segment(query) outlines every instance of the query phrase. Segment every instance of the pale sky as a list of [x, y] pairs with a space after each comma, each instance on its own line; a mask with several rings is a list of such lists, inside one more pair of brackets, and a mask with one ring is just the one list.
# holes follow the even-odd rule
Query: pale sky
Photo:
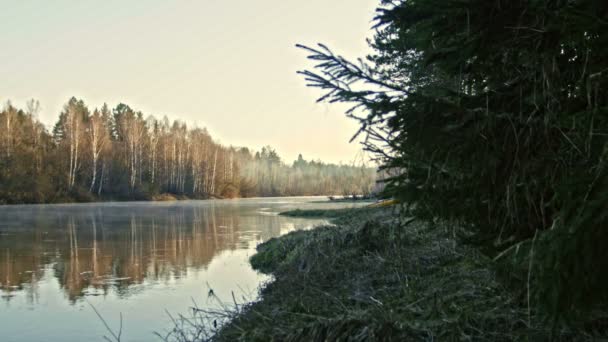
[[305, 87], [304, 79], [295, 72], [312, 66], [305, 52], [294, 47], [297, 42], [312, 46], [318, 42], [329, 45], [338, 53], [350, 58], [362, 57], [369, 51], [364, 38], [370, 37], [374, 9], [381, 0], [200, 0], [196, 1], [124, 0], [10, 0], [0, 0], [0, 102], [10, 101], [23, 109], [28, 98], [40, 99], [42, 110], [39, 117], [47, 126], [53, 124], [64, 103], [72, 96], [80, 97], [92, 108], [106, 102], [112, 107], [121, 102], [158, 118], [165, 116], [207, 128], [215, 139], [226, 145], [245, 146], [256, 150], [267, 144], [275, 147], [284, 160], [291, 163], [301, 152], [306, 159], [317, 158], [332, 162], [351, 162], [361, 147], [348, 141], [359, 125], [343, 115], [345, 106], [314, 103], [321, 91]]

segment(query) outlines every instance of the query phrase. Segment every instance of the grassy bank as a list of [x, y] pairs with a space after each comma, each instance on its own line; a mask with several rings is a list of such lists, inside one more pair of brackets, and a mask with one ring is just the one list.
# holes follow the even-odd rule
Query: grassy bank
[[[375, 210], [371, 209], [365, 208], [354, 209], [350, 208], [326, 210], [322, 209], [315, 209], [305, 210], [297, 209], [280, 213], [281, 216], [296, 217], [319, 218], [332, 218], [330, 219], [342, 218], [341, 222], [350, 217], [353, 213], [357, 213], [357, 216], [361, 217], [371, 213]], [[319, 202], [322, 203], [329, 203], [327, 202]]]
[[591, 334], [572, 328], [552, 328], [525, 304], [525, 297], [514, 293], [502, 286], [492, 268], [491, 261], [475, 250], [456, 242], [448, 229], [432, 229], [414, 222], [402, 228], [389, 208], [366, 209], [296, 211], [283, 214], [291, 216], [303, 216], [332, 217], [336, 226], [319, 227], [309, 231], [297, 231], [261, 244], [250, 262], [255, 269], [274, 276], [275, 280], [261, 290], [261, 300], [242, 309], [213, 339], [221, 341], [243, 340], [248, 341], [297, 341], [346, 340], [350, 341], [455, 340], [585, 340], [593, 338]]
[[499, 278], [494, 270], [494, 262], [475, 249], [458, 242], [452, 229], [431, 227], [406, 220], [401, 221], [391, 207], [357, 209], [293, 211], [281, 215], [330, 218], [335, 225], [318, 227], [308, 231], [296, 231], [259, 245], [257, 253], [251, 257], [251, 264], [258, 271], [273, 275], [274, 280], [262, 288], [260, 300], [251, 304], [228, 306], [218, 313], [194, 309], [194, 318], [181, 318], [167, 340], [176, 341], [383, 341], [542, 341], [605, 340], [608, 332], [580, 323], [552, 324], [527, 305], [526, 292], [505, 287], [503, 278]]

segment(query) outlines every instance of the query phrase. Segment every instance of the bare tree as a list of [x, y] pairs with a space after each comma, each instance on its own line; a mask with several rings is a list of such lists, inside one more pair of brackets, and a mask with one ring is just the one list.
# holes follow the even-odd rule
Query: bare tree
[[67, 145], [69, 162], [67, 182], [67, 186], [70, 190], [74, 187], [78, 170], [80, 166], [80, 155], [81, 151], [80, 146], [82, 141], [84, 128], [84, 120], [88, 119], [88, 110], [82, 101], [71, 98], [64, 108], [64, 112], [61, 113], [59, 121], [56, 126], [54, 131], [56, 140], [62, 145]]
[[14, 140], [13, 133], [14, 121], [16, 120], [17, 110], [12, 105], [10, 101], [8, 101], [5, 106], [5, 108], [3, 112], [5, 128], [5, 140], [4, 144], [6, 157], [10, 159], [13, 146], [13, 138]]
[[103, 150], [108, 141], [107, 129], [105, 126], [101, 113], [96, 109], [90, 119], [88, 130], [90, 142], [92, 169], [92, 177], [89, 189], [90, 193], [94, 191], [94, 187], [96, 183], [97, 178], [98, 162], [100, 154]]

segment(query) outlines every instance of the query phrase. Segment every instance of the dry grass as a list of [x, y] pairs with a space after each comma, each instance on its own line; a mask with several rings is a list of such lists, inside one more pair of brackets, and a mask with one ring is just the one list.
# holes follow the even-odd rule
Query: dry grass
[[[260, 245], [251, 260], [254, 269], [274, 275], [275, 280], [261, 290], [261, 300], [245, 306], [228, 309], [222, 312], [225, 325], [201, 339], [176, 339], [180, 341], [206, 340], [241, 341], [400, 341], [407, 340], [440, 341], [449, 340], [491, 341], [587, 340], [598, 337], [574, 328], [550, 327], [533, 311], [529, 314], [525, 301], [501, 285], [494, 272], [492, 261], [473, 249], [456, 242], [451, 236], [453, 232], [440, 229], [433, 229], [411, 222], [406, 226], [400, 224], [393, 213], [387, 209], [343, 210], [335, 221], [337, 226], [319, 227], [313, 230], [293, 232]], [[209, 323], [210, 315], [206, 312], [198, 318]], [[323, 217], [333, 217], [337, 214], [327, 212]], [[190, 329], [203, 325], [194, 323]]]

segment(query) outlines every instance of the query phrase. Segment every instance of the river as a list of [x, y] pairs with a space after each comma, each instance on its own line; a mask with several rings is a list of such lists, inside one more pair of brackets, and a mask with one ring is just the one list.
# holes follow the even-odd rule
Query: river
[[[0, 206], [0, 341], [69, 341], [102, 340], [108, 333], [90, 305], [95, 307], [113, 329], [117, 330], [121, 314], [123, 319], [122, 341], [142, 341], [159, 340], [152, 333], [164, 334], [173, 326], [169, 316], [187, 312], [195, 301], [199, 307], [214, 307], [220, 302], [233, 302], [233, 293], [238, 301], [255, 300], [260, 286], [270, 278], [251, 269], [248, 260], [259, 243], [297, 229], [307, 229], [326, 221], [278, 216], [279, 212], [292, 209], [335, 208], [350, 207], [354, 204], [324, 202], [323, 197], [290, 197], [225, 200], [162, 202], [119, 202], [76, 204]], [[211, 289], [215, 296], [208, 296]]]

